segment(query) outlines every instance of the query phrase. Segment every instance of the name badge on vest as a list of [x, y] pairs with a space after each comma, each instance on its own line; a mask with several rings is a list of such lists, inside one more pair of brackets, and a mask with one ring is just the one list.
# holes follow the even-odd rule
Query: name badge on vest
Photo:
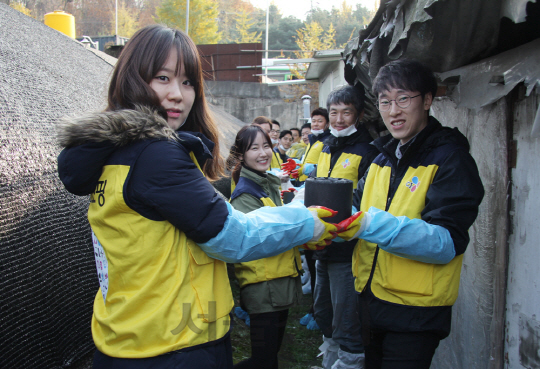
[[103, 298], [105, 304], [108, 288], [109, 283], [108, 268], [108, 262], [103, 248], [92, 230], [92, 241], [93, 245], [97, 271], [99, 282], [101, 289]]

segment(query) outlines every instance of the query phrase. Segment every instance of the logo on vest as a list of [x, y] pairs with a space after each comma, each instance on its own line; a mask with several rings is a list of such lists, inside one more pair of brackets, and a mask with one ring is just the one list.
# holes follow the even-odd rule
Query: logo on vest
[[349, 166], [351, 165], [349, 158], [347, 158], [342, 164], [343, 168], [345, 169]]
[[413, 192], [417, 189], [420, 184], [419, 178], [416, 176], [414, 176], [410, 181], [406, 183], [406, 187], [410, 189], [411, 192]]
[[96, 200], [94, 199], [94, 195], [98, 195], [98, 199], [97, 201], [100, 207], [103, 207], [105, 203], [105, 190], [107, 182], [107, 180], [103, 180], [105, 181], [99, 181], [96, 186], [95, 192], [91, 194], [91, 197], [90, 202], [95, 204]]

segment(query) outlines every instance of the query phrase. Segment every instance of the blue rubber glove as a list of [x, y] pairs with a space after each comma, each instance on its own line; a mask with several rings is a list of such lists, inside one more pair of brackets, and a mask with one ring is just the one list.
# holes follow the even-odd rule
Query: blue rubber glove
[[307, 176], [308, 176], [312, 173], [316, 166], [315, 164], [305, 163], [302, 168], [302, 173]]

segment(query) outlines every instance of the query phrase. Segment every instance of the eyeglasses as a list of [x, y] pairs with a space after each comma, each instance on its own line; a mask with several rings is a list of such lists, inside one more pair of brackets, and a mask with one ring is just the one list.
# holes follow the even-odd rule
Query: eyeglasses
[[280, 130], [273, 130], [273, 128], [270, 132], [276, 133], [280, 133]]
[[403, 95], [399, 95], [395, 100], [385, 99], [383, 99], [379, 100], [377, 105], [380, 112], [381, 111], [388, 111], [391, 107], [392, 101], [395, 101], [397, 106], [403, 109], [409, 107], [411, 103], [411, 99], [422, 95], [420, 94], [416, 95], [411, 97], [411, 96], [404, 94]]

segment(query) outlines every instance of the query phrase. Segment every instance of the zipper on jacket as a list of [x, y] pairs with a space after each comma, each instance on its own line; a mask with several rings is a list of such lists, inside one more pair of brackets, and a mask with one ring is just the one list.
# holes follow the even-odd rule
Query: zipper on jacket
[[[396, 168], [395, 171], [391, 165], [391, 173], [389, 186], [388, 191], [388, 196], [386, 204], [385, 211], [388, 211], [390, 205], [393, 198], [393, 194], [391, 192], [396, 177], [396, 173], [394, 173], [398, 170]], [[373, 260], [372, 266], [368, 280], [362, 292], [365, 292], [370, 285], [372, 281], [376, 264], [378, 256], [379, 251], [379, 247], [377, 244], [377, 246]]]
[[340, 158], [345, 152], [345, 147], [340, 151], [342, 152], [337, 152], [335, 153], [340, 155], [336, 156], [335, 156], [331, 154], [331, 160], [329, 170], [327, 176], [328, 177], [330, 177], [332, 171], [335, 166], [335, 165]]

